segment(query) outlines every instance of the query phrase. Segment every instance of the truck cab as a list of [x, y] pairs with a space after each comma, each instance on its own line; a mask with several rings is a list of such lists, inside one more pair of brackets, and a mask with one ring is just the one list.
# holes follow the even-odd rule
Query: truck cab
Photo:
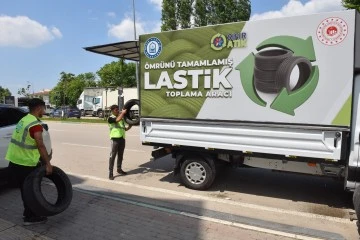
[[102, 107], [103, 105], [102, 96], [97, 96], [93, 98], [93, 111], [92, 115], [94, 116], [98, 116], [99, 118], [103, 118], [104, 116], [104, 111]]

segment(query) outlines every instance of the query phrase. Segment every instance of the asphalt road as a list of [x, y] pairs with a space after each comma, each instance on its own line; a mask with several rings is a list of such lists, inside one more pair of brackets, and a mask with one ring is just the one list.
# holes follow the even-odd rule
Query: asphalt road
[[[266, 222], [262, 226], [266, 228], [266, 224], [285, 224], [299, 230], [304, 228], [338, 234], [347, 239], [358, 239], [355, 223], [349, 221], [349, 214], [352, 210], [351, 196], [343, 191], [343, 182], [331, 179], [295, 174], [284, 173], [252, 168], [238, 169], [224, 168], [220, 170], [213, 186], [207, 191], [196, 191], [188, 189], [181, 185], [179, 177], [173, 176], [172, 171], [175, 160], [168, 156], [155, 161], [151, 161], [151, 155], [152, 147], [144, 146], [139, 141], [139, 127], [133, 127], [127, 134], [126, 148], [123, 167], [129, 174], [125, 176], [117, 176], [113, 182], [107, 180], [108, 174], [109, 139], [107, 126], [100, 124], [79, 124], [48, 122], [52, 140], [53, 152], [53, 164], [58, 166], [74, 177], [83, 179], [78, 187], [88, 186], [105, 188], [114, 191], [121, 191], [132, 196], [145, 197], [153, 200], [158, 204], [173, 204], [181, 202], [183, 207], [180, 211], [194, 207], [205, 211], [209, 210], [232, 215]], [[191, 200], [202, 203], [195, 207]]]

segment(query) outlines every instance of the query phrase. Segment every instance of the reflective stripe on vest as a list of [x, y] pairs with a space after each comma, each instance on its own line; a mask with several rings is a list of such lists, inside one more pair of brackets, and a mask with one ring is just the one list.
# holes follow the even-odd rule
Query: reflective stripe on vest
[[37, 146], [28, 145], [23, 142], [20, 142], [14, 139], [13, 140], [12, 138], [10, 142], [20, 147], [27, 149], [37, 149]]
[[[32, 122], [25, 127], [22, 137], [22, 139], [21, 143], [25, 144], [26, 145], [25, 143], [27, 135], [29, 131], [29, 128], [32, 126], [36, 125], [37, 123], [41, 124], [41, 122], [39, 121], [34, 121]], [[16, 141], [15, 138], [14, 140]]]

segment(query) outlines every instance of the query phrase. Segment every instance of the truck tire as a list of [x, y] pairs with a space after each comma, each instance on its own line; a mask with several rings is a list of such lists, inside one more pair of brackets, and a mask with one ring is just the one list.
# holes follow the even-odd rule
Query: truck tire
[[197, 190], [205, 190], [209, 188], [212, 184], [215, 178], [215, 172], [210, 166], [207, 161], [200, 157], [196, 156], [189, 157], [182, 163], [180, 173], [181, 178], [182, 182], [186, 187]]
[[100, 118], [104, 118], [104, 116], [103, 111], [99, 110], [101, 111], [98, 111], [98, 117]]
[[130, 110], [131, 110], [132, 107], [138, 105], [140, 108], [140, 104], [139, 100], [135, 99], [130, 99], [132, 100], [128, 100], [124, 105], [124, 109], [128, 110], [125, 116], [125, 121], [127, 124], [136, 126], [139, 125], [140, 121], [140, 116], [133, 116]]
[[[58, 214], [62, 212], [68, 208], [71, 202], [73, 194], [72, 190], [72, 186], [70, 181], [68, 177], [60, 168], [53, 166], [53, 173], [50, 175], [46, 175], [46, 171], [45, 166], [41, 166], [33, 171], [25, 180], [22, 188], [24, 195], [24, 201], [27, 206], [36, 214], [40, 216], [52, 216]], [[54, 183], [57, 190], [57, 199], [55, 204], [48, 202], [45, 198], [41, 190], [41, 182], [44, 177], [49, 179]]]

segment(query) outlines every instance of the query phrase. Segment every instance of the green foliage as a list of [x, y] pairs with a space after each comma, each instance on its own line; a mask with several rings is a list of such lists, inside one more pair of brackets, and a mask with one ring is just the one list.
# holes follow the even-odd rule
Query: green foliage
[[4, 97], [9, 96], [11, 96], [11, 92], [10, 91], [8, 88], [4, 88], [0, 86], [0, 102], [3, 102], [4, 101]]
[[195, 0], [194, 14], [194, 18], [195, 26], [197, 27], [201, 26], [205, 26], [208, 24], [209, 20], [209, 11], [210, 13], [209, 4], [209, 0], [205, 0], [201, 1], [199, 0]]
[[184, 29], [192, 27], [191, 19], [193, 18], [195, 27], [219, 24], [233, 22], [245, 21], [249, 20], [251, 13], [251, 4], [250, 0], [163, 0], [162, 11], [162, 24], [161, 31], [166, 31], [180, 29], [178, 28]]
[[177, 0], [177, 11], [176, 13], [178, 24], [182, 29], [190, 28], [191, 26], [192, 7], [193, 1], [195, 0]]
[[360, 11], [360, 0], [342, 0], [342, 3], [345, 8], [350, 9], [357, 9], [355, 10]]
[[30, 89], [31, 85], [29, 84], [24, 88], [20, 88], [18, 91], [18, 95], [25, 96], [23, 97], [30, 98], [31, 96]]
[[99, 86], [109, 86], [118, 87], [120, 86], [125, 88], [128, 87], [135, 87], [137, 86], [136, 79], [136, 64], [134, 63], [125, 63], [124, 60], [120, 59], [120, 60], [115, 62], [115, 61], [105, 65], [97, 72], [100, 78]]
[[104, 65], [97, 73], [100, 78], [101, 79], [97, 79], [97, 74], [89, 72], [76, 75], [72, 73], [61, 72], [59, 80], [56, 86], [52, 90], [50, 94], [50, 102], [56, 106], [67, 105], [75, 106], [79, 97], [84, 89], [84, 88], [89, 87], [102, 87], [106, 86], [123, 87], [135, 87], [137, 86], [135, 74], [136, 74], [136, 63], [125, 63], [124, 60], [119, 60]]
[[57, 106], [64, 105], [68, 105], [75, 106], [78, 98], [85, 87], [97, 87], [96, 77], [94, 73], [85, 73], [77, 75], [70, 73], [61, 72], [59, 81], [57, 85], [53, 88], [50, 94], [50, 102]]
[[195, 26], [202, 26], [219, 24], [233, 22], [245, 21], [249, 20], [251, 12], [251, 4], [250, 0], [207, 0], [206, 5], [200, 0], [196, 0], [195, 9]]
[[163, 0], [162, 5], [162, 15], [161, 20], [162, 22], [161, 31], [177, 30], [176, 8], [176, 4], [177, 0]]

